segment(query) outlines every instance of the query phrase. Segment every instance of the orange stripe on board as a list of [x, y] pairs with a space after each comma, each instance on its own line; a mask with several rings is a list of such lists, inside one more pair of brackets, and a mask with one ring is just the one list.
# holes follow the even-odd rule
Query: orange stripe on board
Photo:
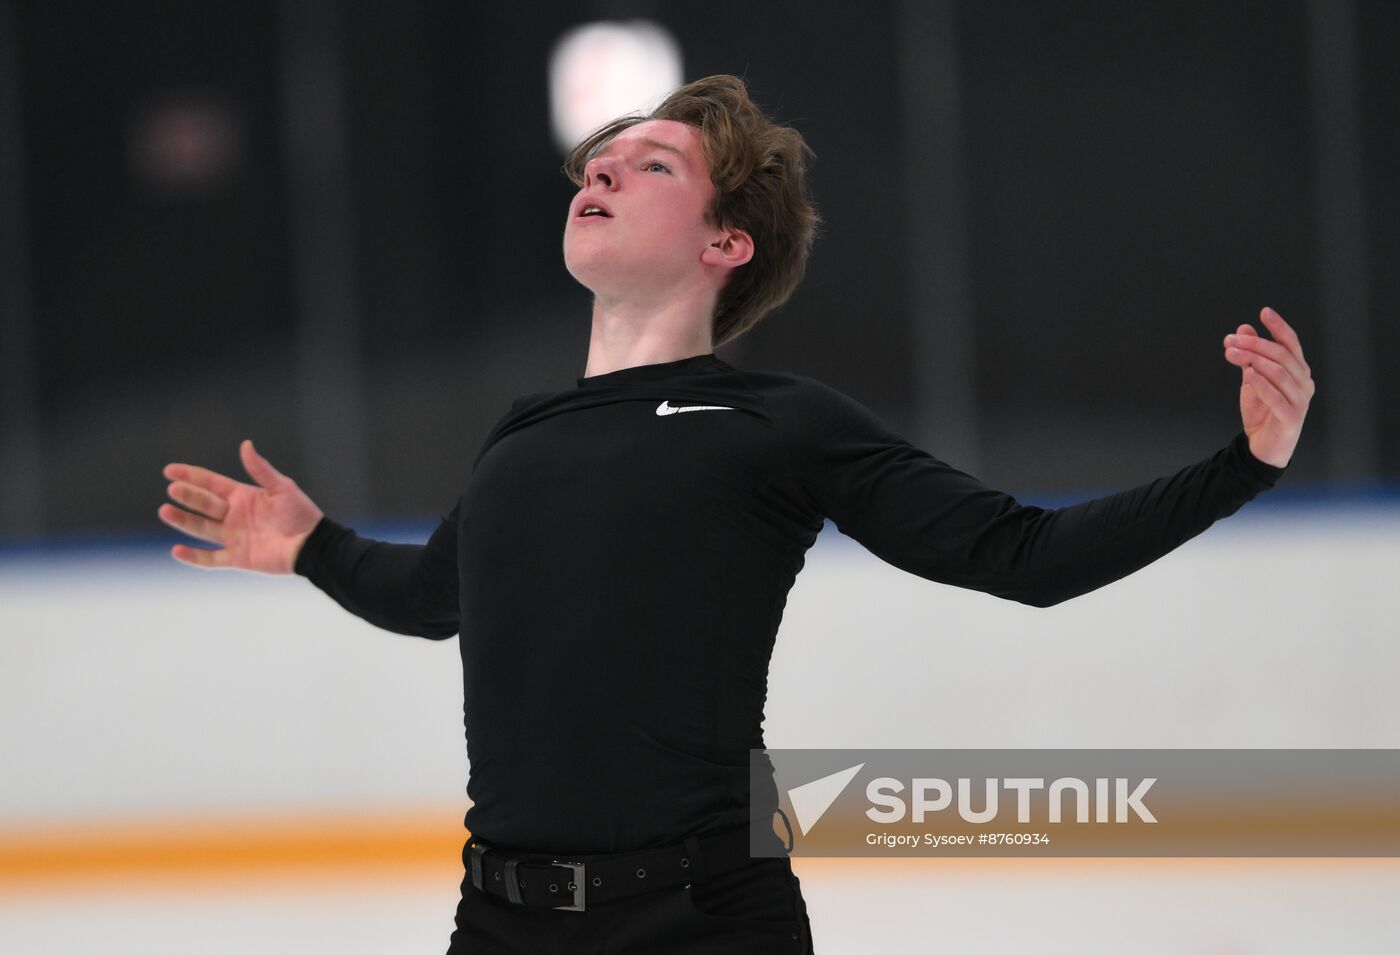
[[[462, 877], [460, 854], [465, 836], [458, 808], [376, 814], [319, 812], [313, 815], [276, 814], [124, 820], [81, 826], [0, 829], [0, 892], [40, 889], [82, 882], [146, 888], [244, 884], [266, 887], [270, 882], [378, 878], [403, 881], [454, 882]], [[1121, 874], [1216, 871], [1263, 872], [1285, 867], [1295, 872], [1344, 869], [1400, 875], [1400, 858], [1220, 858], [914, 857], [830, 858], [795, 856], [793, 866], [799, 876], [873, 879], [918, 873], [922, 877], [1030, 877], [1054, 873]]]
[[7, 891], [40, 883], [122, 879], [166, 883], [187, 878], [262, 879], [271, 874], [290, 875], [334, 872], [383, 873], [410, 871], [461, 871], [460, 855], [465, 836], [459, 808], [443, 811], [422, 810], [379, 815], [319, 812], [303, 816], [280, 814], [124, 820], [80, 826], [0, 830], [0, 889]]

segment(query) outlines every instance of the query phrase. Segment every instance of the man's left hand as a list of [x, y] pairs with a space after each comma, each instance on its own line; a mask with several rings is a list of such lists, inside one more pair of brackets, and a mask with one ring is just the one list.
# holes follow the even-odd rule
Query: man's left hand
[[1248, 438], [1251, 452], [1260, 461], [1280, 468], [1287, 465], [1297, 444], [1315, 387], [1297, 335], [1276, 311], [1267, 307], [1261, 310], [1260, 318], [1273, 340], [1262, 338], [1250, 324], [1241, 324], [1234, 334], [1224, 337], [1225, 360], [1242, 368], [1240, 408], [1244, 431]]

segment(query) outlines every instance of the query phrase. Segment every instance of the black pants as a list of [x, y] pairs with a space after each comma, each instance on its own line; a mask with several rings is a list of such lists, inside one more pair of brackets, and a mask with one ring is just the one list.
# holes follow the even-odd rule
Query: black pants
[[799, 883], [787, 857], [752, 859], [741, 868], [687, 886], [665, 889], [587, 908], [582, 912], [526, 908], [476, 890], [468, 875], [464, 878], [448, 955], [492, 955], [510, 953], [589, 955], [683, 955], [772, 955], [813, 953], [810, 925]]

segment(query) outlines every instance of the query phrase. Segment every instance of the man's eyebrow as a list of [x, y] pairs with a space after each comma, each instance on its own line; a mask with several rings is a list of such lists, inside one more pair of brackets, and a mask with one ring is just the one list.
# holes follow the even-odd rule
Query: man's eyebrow
[[[689, 161], [684, 152], [680, 148], [662, 141], [650, 137], [627, 140], [627, 142], [633, 142], [672, 153], [684, 164], [689, 165]], [[597, 155], [602, 155], [609, 151], [618, 140], [614, 139], [607, 144]]]

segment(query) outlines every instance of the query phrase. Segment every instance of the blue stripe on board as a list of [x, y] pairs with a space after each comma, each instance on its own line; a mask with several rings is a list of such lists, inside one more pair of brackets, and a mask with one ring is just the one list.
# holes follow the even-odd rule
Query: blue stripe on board
[[[167, 552], [174, 543], [202, 544], [162, 526], [147, 530], [70, 533], [26, 538], [0, 537], [0, 561], [21, 561], [27, 559], [91, 556], [147, 556]], [[1276, 518], [1282, 512], [1304, 512], [1311, 516], [1343, 515], [1400, 509], [1400, 485], [1332, 486], [1313, 488], [1276, 488], [1247, 505], [1233, 520], [1268, 514]], [[421, 543], [430, 535], [440, 518], [420, 519], [347, 521], [362, 535], [385, 541]], [[1070, 505], [1119, 490], [1112, 489], [1098, 493], [1071, 494], [1012, 493], [1024, 504], [1050, 508]], [[827, 520], [823, 537], [840, 538], [835, 526]]]

